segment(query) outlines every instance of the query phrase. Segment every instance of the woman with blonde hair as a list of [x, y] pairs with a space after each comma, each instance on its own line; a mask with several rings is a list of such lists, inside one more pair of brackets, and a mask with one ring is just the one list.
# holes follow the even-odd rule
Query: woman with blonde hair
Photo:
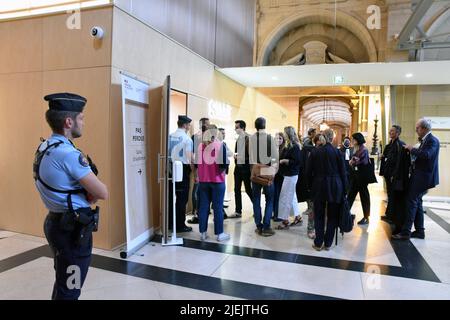
[[292, 226], [302, 224], [302, 217], [298, 205], [296, 190], [296, 185], [300, 171], [301, 157], [301, 146], [298, 137], [294, 128], [289, 126], [284, 129], [284, 131], [286, 138], [286, 146], [282, 151], [280, 157], [280, 172], [283, 176], [283, 182], [280, 194], [278, 212], [278, 217], [284, 221], [276, 228], [280, 230], [289, 229], [289, 215], [292, 214], [296, 217], [290, 225]]

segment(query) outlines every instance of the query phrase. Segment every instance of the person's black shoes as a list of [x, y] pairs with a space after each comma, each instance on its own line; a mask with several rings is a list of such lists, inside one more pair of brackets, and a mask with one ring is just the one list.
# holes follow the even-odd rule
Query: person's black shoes
[[367, 225], [369, 224], [369, 220], [368, 218], [365, 218], [361, 219], [358, 223], [358, 225]]
[[401, 240], [403, 241], [410, 240], [410, 236], [408, 235], [406, 235], [399, 233], [391, 236], [392, 240]]
[[192, 232], [193, 228], [192, 230], [192, 227], [185, 226], [183, 227], [178, 230], [177, 231], [181, 233], [188, 232]]
[[422, 239], [422, 240], [425, 239], [425, 233], [416, 231], [415, 231], [411, 233], [411, 238]]
[[[192, 232], [192, 227], [187, 226], [183, 226], [185, 227], [177, 228], [177, 233], [190, 232]], [[172, 228], [168, 228], [169, 233], [170, 232], [173, 232], [173, 229]]]
[[235, 219], [236, 218], [241, 218], [242, 217], [242, 213], [235, 212], [234, 215], [230, 216], [229, 218]]
[[198, 224], [199, 222], [198, 216], [195, 216], [193, 217], [187, 221], [189, 224]]

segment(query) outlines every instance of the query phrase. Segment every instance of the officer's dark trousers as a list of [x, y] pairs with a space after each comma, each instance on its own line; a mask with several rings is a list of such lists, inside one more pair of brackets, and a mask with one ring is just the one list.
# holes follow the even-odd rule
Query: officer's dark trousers
[[77, 230], [71, 232], [63, 231], [60, 227], [60, 223], [58, 219], [49, 214], [44, 223], [44, 232], [54, 256], [54, 267], [56, 274], [56, 282], [55, 280], [52, 296], [52, 300], [76, 300], [80, 297], [81, 290], [87, 275], [91, 260], [92, 246], [92, 233], [86, 245], [82, 246], [75, 245], [75, 241]]
[[[332, 203], [328, 203], [324, 201], [314, 201], [314, 217], [315, 231], [316, 237], [314, 243], [317, 247], [321, 247], [324, 243], [326, 247], [331, 247], [334, 237], [338, 221], [339, 212], [340, 208], [340, 204]], [[327, 218], [327, 226], [325, 232], [325, 215]]]
[[[190, 181], [190, 176], [191, 170], [190, 165], [183, 165], [183, 179], [181, 182], [177, 182], [175, 186], [176, 198], [176, 225], [177, 231], [185, 227], [186, 212], [186, 208], [188, 201], [189, 197]], [[173, 225], [173, 210], [172, 212], [173, 204], [173, 186], [170, 180], [169, 187], [169, 229], [172, 229]]]
[[349, 207], [352, 208], [355, 199], [358, 193], [359, 193], [362, 206], [365, 219], [366, 217], [367, 219], [370, 215], [370, 209], [371, 205], [370, 200], [370, 194], [368, 188], [368, 184], [363, 183], [359, 183], [358, 178], [354, 177], [356, 178], [352, 178], [351, 183], [350, 189], [348, 195], [348, 199]]
[[243, 182], [244, 184], [246, 193], [253, 203], [253, 198], [250, 178], [251, 176], [250, 168], [248, 167], [240, 168], [237, 164], [234, 171], [234, 189], [236, 209], [235, 212], [242, 214], [242, 202], [241, 187]]

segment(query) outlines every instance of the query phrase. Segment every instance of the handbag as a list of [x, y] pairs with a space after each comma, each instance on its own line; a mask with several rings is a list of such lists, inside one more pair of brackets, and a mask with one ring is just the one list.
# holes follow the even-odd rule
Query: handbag
[[255, 183], [264, 186], [269, 186], [273, 184], [274, 179], [276, 172], [275, 168], [274, 167], [262, 164], [254, 164], [252, 168], [250, 180]]
[[368, 158], [368, 164], [364, 165], [359, 165], [357, 166], [358, 170], [357, 171], [359, 176], [364, 184], [368, 184], [377, 183], [377, 179], [375, 175], [375, 166], [374, 162], [372, 158]]
[[354, 223], [355, 215], [351, 215], [350, 208], [347, 197], [345, 195], [341, 204], [339, 218], [339, 228], [341, 233], [348, 233], [352, 231]]
[[337, 246], [338, 244], [338, 232], [339, 230], [343, 237], [343, 235], [352, 231], [354, 225], [355, 215], [350, 213], [350, 207], [348, 201], [347, 196], [344, 196], [343, 200], [340, 207], [338, 225], [336, 228], [335, 243]]

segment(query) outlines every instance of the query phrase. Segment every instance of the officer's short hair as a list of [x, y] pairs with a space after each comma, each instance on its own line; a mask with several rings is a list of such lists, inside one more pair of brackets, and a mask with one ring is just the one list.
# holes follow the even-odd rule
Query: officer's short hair
[[203, 126], [207, 124], [205, 123], [211, 119], [208, 118], [201, 118], [199, 121], [200, 126]]
[[400, 135], [402, 131], [402, 130], [401, 126], [397, 125], [393, 125], [392, 128], [396, 129], [397, 133]]
[[50, 109], [46, 111], [46, 120], [53, 132], [58, 133], [62, 133], [64, 129], [64, 123], [67, 118], [70, 118], [75, 121], [76, 117], [78, 116], [80, 112], [66, 111], [61, 111]]
[[255, 120], [255, 127], [257, 130], [261, 130], [266, 129], [266, 119], [262, 117], [260, 117]]

